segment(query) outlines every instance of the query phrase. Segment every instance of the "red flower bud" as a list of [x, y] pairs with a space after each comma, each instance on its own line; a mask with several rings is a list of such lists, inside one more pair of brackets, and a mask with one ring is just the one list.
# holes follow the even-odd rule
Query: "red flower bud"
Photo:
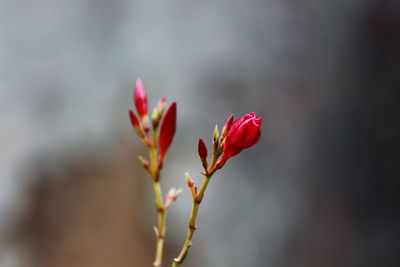
[[136, 115], [132, 109], [129, 109], [129, 114], [132, 126], [136, 128], [140, 127], [139, 126], [139, 121]]
[[229, 132], [230, 129], [233, 123], [234, 118], [233, 113], [232, 116], [231, 114], [226, 122], [224, 127], [225, 127], [227, 132]]
[[257, 118], [255, 112], [244, 116], [233, 123], [228, 132], [225, 141], [224, 152], [221, 158], [217, 164], [218, 167], [222, 167], [229, 158], [238, 154], [244, 149], [248, 148], [256, 144], [260, 139], [261, 134], [260, 127], [262, 122], [262, 118], [260, 117]]
[[135, 84], [134, 93], [134, 99], [135, 105], [140, 116], [143, 117], [147, 116], [148, 111], [147, 106], [147, 97], [144, 85], [141, 79], [137, 79]]
[[160, 128], [159, 144], [160, 158], [162, 159], [164, 158], [167, 151], [172, 142], [175, 133], [176, 127], [176, 102], [173, 102], [170, 106], [166, 112]]
[[201, 139], [199, 139], [198, 146], [198, 153], [201, 160], [204, 161], [207, 159], [207, 155], [208, 153], [207, 148], [203, 140]]
[[232, 125], [234, 117], [233, 114], [229, 116], [223, 128], [222, 127], [222, 132], [220, 138], [220, 140], [218, 141], [222, 142], [226, 136]]

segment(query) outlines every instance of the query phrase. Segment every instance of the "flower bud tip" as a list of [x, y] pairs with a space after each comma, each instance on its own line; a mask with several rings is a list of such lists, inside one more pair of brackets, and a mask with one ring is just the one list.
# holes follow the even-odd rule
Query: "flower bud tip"
[[175, 196], [179, 196], [183, 191], [183, 189], [182, 188], [178, 188], [177, 190], [176, 188], [175, 195]]
[[147, 97], [144, 85], [141, 79], [140, 78], [136, 80], [134, 91], [134, 99], [135, 105], [140, 116], [143, 117], [147, 116]]
[[215, 140], [217, 140], [219, 137], [219, 132], [218, 125], [216, 125], [214, 129], [213, 138]]
[[195, 184], [194, 183], [190, 176], [188, 172], [186, 172], [184, 176], [185, 176], [186, 181], [189, 187], [191, 187]]
[[159, 102], [160, 105], [165, 105], [166, 101], [166, 97], [162, 97]]
[[150, 165], [149, 161], [142, 157], [143, 156], [138, 156], [138, 158], [142, 165], [145, 169], [148, 169]]
[[234, 117], [234, 116], [232, 113], [227, 120], [225, 125], [227, 133], [229, 131], [233, 123]]
[[162, 97], [159, 101], [157, 105], [158, 112], [159, 112], [161, 118], [163, 111], [164, 113], [166, 102], [166, 98], [164, 97]]

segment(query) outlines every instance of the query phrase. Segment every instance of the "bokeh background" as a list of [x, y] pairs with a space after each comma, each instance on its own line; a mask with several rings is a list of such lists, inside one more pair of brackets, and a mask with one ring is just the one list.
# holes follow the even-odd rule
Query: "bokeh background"
[[[163, 96], [178, 103], [178, 129], [162, 178], [164, 190], [172, 186], [185, 187], [183, 173], [188, 170], [199, 184], [201, 168], [196, 155], [197, 138], [201, 137], [210, 142], [214, 124], [222, 125], [232, 112], [237, 116], [253, 111], [264, 117], [260, 144], [236, 156], [213, 179], [201, 208], [193, 247], [184, 266], [236, 267], [245, 266], [290, 267], [400, 266], [400, 210], [399, 102], [400, 74], [400, 1], [353, 0], [321, 1], [265, 0], [167, 1], [94, 0], [22, 1], [0, 0], [0, 267], [67, 267], [151, 266], [154, 251], [154, 237], [152, 229], [155, 219], [152, 191], [149, 179], [136, 160], [137, 155], [147, 153], [130, 126], [127, 111], [131, 106], [134, 80], [140, 76], [145, 83], [152, 106]], [[190, 194], [186, 190], [169, 212], [165, 267], [178, 252], [185, 236], [187, 218], [190, 211]]]

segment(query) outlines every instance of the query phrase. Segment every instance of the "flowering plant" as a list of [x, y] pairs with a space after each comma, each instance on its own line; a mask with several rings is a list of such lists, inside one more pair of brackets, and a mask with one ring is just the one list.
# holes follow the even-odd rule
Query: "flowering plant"
[[[164, 114], [166, 102], [165, 96], [160, 100], [156, 108], [154, 108], [151, 117], [151, 128], [147, 107], [147, 95], [142, 81], [139, 78], [136, 82], [134, 90], [134, 102], [139, 116], [130, 108], [129, 115], [133, 126], [142, 142], [148, 147], [150, 161], [140, 156], [139, 159], [142, 165], [147, 171], [152, 179], [158, 220], [157, 227], [154, 228], [156, 236], [156, 253], [153, 267], [160, 267], [162, 263], [163, 248], [166, 230], [166, 214], [171, 204], [181, 194], [182, 190], [173, 188], [169, 190], [164, 200], [159, 180], [161, 171], [166, 157], [167, 151], [173, 140], [176, 128], [176, 118], [177, 106], [175, 102], [172, 103]], [[219, 132], [218, 126], [215, 127], [212, 140], [212, 154], [210, 163], [208, 160], [208, 152], [207, 147], [203, 140], [199, 138], [198, 145], [198, 154], [204, 170], [202, 173], [204, 177], [202, 184], [199, 190], [188, 173], [184, 173], [187, 184], [192, 196], [192, 210], [189, 219], [186, 239], [178, 256], [173, 259], [172, 267], [177, 267], [181, 265], [186, 257], [191, 246], [194, 233], [196, 229], [196, 221], [199, 208], [211, 178], [215, 172], [223, 167], [230, 158], [238, 154], [243, 150], [257, 144], [261, 136], [260, 128], [262, 121], [262, 117], [257, 117], [255, 113], [250, 113], [234, 121], [233, 114], [228, 118], [220, 133]], [[161, 126], [159, 131], [160, 121]]]

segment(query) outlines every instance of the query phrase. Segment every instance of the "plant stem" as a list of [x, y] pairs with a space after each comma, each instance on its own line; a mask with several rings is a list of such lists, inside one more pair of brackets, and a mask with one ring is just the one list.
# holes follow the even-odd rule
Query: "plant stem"
[[156, 244], [156, 253], [155, 260], [153, 264], [154, 267], [158, 267], [161, 266], [162, 261], [163, 249], [165, 232], [166, 232], [165, 222], [166, 216], [163, 206], [162, 196], [160, 183], [158, 181], [154, 181], [153, 183], [154, 191], [156, 199], [156, 204], [158, 216], [158, 224], [156, 234], [157, 241]]
[[158, 167], [156, 145], [158, 132], [155, 130], [153, 130], [153, 141], [152, 146], [148, 149], [150, 149], [150, 172], [152, 176], [153, 187], [154, 191], [156, 206], [158, 217], [158, 224], [156, 230], [156, 253], [154, 262], [152, 267], [160, 267], [162, 263], [163, 250], [165, 231], [166, 233], [166, 216], [164, 207], [163, 198], [162, 192], [159, 180], [160, 171]]
[[188, 228], [187, 233], [186, 239], [181, 251], [178, 257], [173, 259], [172, 267], [179, 267], [182, 263], [187, 255], [190, 248], [192, 244], [192, 240], [194, 233], [196, 229], [196, 221], [199, 207], [203, 198], [208, 185], [210, 181], [212, 176], [218, 169], [216, 165], [221, 152], [219, 151], [220, 147], [215, 147], [214, 145], [213, 151], [213, 155], [211, 163], [208, 167], [204, 166], [204, 179], [200, 189], [198, 193], [193, 193], [193, 202], [191, 214], [189, 218]]
[[189, 220], [187, 235], [185, 242], [180, 253], [178, 257], [173, 260], [173, 262], [172, 267], [177, 267], [181, 265], [181, 264], [184, 260], [188, 252], [190, 247], [192, 244], [192, 240], [194, 232], [196, 229], [196, 221], [199, 207], [209, 182], [211, 178], [211, 176], [205, 176], [200, 190], [196, 198], [194, 199], [193, 200], [193, 204], [191, 214]]

